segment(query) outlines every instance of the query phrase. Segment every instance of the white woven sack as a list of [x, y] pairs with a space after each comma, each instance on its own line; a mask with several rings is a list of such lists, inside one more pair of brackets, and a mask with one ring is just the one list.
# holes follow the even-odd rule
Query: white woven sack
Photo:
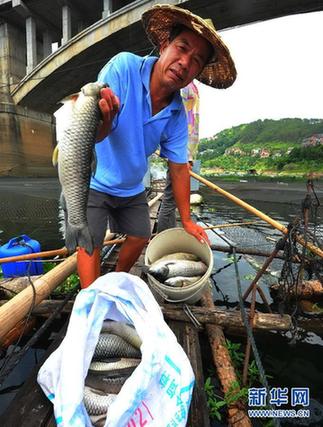
[[125, 383], [114, 402], [109, 406], [105, 427], [169, 427], [174, 425], [185, 427], [194, 384], [194, 375], [189, 361], [173, 333], [165, 322], [160, 308], [146, 284], [139, 278], [126, 273], [110, 273], [99, 278], [88, 288], [81, 291], [76, 298], [65, 338], [56, 351], [51, 354], [39, 371], [38, 381], [45, 394], [53, 403], [56, 422], [59, 427], [87, 427], [92, 425], [83, 403], [84, 382], [104, 320], [108, 318], [113, 320], [126, 322], [133, 325], [142, 340], [142, 361]]

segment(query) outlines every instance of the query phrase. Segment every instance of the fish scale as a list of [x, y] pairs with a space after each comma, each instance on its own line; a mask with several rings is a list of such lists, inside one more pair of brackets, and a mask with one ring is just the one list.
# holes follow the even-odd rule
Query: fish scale
[[111, 394], [105, 395], [97, 394], [97, 392], [92, 391], [92, 389], [86, 386], [84, 388], [84, 394], [83, 399], [85, 407], [89, 415], [98, 415], [105, 414], [110, 406], [116, 398], [117, 394]]
[[121, 337], [117, 335], [111, 334], [104, 334], [100, 334], [95, 350], [93, 358], [95, 360], [99, 360], [107, 358], [120, 357], [136, 358], [141, 357], [141, 352], [136, 348], [127, 342]]

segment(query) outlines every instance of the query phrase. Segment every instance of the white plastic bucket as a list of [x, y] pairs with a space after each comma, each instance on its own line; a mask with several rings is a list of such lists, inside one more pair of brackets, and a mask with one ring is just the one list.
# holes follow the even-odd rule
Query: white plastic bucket
[[182, 228], [170, 228], [156, 235], [150, 242], [146, 250], [145, 257], [145, 263], [147, 267], [162, 257], [162, 256], [178, 252], [186, 252], [194, 254], [209, 267], [206, 272], [200, 279], [194, 283], [183, 287], [174, 287], [166, 285], [160, 282], [152, 276], [148, 274], [148, 280], [153, 292], [161, 296], [166, 301], [175, 303], [184, 302], [192, 304], [198, 301], [201, 297], [205, 288], [209, 283], [209, 278], [212, 272], [213, 266], [213, 254], [208, 244], [199, 242], [196, 238], [189, 234]]

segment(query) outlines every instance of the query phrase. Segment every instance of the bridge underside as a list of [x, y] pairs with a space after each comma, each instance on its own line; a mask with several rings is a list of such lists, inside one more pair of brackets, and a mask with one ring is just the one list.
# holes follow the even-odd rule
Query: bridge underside
[[[150, 53], [151, 47], [145, 36], [141, 22], [137, 18], [126, 27], [97, 42], [85, 47], [78, 55], [68, 59], [44, 78], [40, 78], [32, 74], [29, 79], [34, 79], [34, 83], [25, 79], [13, 92], [14, 101], [20, 105], [25, 106], [37, 111], [52, 113], [57, 109], [57, 103], [68, 94], [78, 91], [83, 84], [96, 79], [98, 72], [108, 59], [121, 51], [130, 51], [142, 55]], [[323, 10], [323, 0], [283, 0], [279, 1], [267, 0], [189, 0], [179, 5], [205, 18], [211, 18], [218, 30], [293, 14]], [[28, 85], [29, 91], [23, 91], [23, 85]], [[41, 76], [41, 67], [37, 74]], [[152, 2], [145, 2], [149, 7]], [[125, 9], [124, 13], [127, 20], [127, 13]]]

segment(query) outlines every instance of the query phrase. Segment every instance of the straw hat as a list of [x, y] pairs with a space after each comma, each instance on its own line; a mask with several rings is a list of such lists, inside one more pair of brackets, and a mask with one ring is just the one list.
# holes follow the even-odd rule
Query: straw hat
[[142, 14], [142, 18], [143, 26], [150, 41], [159, 49], [161, 45], [164, 41], [168, 40], [172, 29], [178, 25], [182, 25], [193, 31], [207, 40], [213, 46], [215, 54], [204, 68], [201, 73], [197, 78], [201, 82], [213, 87], [221, 89], [226, 88], [232, 85], [236, 78], [236, 71], [235, 66], [228, 49], [216, 31], [212, 22], [209, 18], [205, 20], [185, 9], [166, 4], [157, 4]]

